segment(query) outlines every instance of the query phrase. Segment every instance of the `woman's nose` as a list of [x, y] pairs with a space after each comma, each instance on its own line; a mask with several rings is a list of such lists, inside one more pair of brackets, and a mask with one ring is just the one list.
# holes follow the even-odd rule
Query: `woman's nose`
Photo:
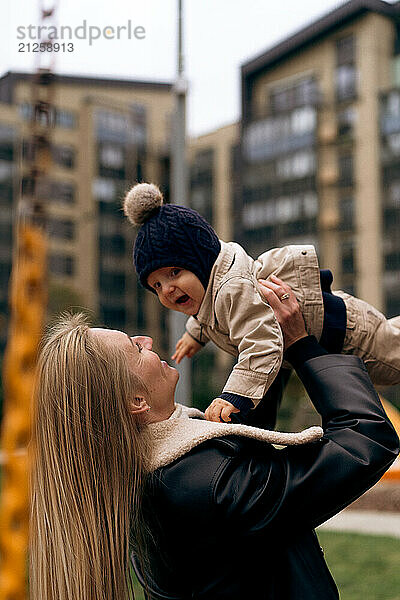
[[134, 336], [133, 335], [132, 340], [138, 342], [144, 347], [149, 350], [151, 350], [153, 345], [153, 339], [149, 336]]

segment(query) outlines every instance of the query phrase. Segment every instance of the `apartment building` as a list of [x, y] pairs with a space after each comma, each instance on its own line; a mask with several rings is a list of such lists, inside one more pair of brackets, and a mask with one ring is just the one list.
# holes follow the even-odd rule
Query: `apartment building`
[[[190, 207], [198, 211], [212, 225], [220, 239], [227, 241], [233, 240], [233, 235], [235, 215], [235, 198], [239, 188], [238, 178], [239, 174], [237, 167], [239, 147], [239, 136], [240, 128], [238, 123], [232, 123], [200, 136], [191, 138], [188, 143], [189, 197]], [[194, 399], [196, 405], [206, 409], [213, 391], [216, 396], [222, 388], [232, 366], [232, 358], [227, 354], [212, 344], [208, 344], [207, 349], [194, 357], [192, 375]], [[210, 379], [209, 374], [212, 370], [214, 376]]]
[[190, 192], [189, 202], [191, 206], [206, 218], [208, 222], [212, 224], [219, 237], [225, 241], [233, 240], [233, 225], [235, 208], [234, 204], [235, 192], [238, 188], [238, 179], [237, 159], [239, 147], [239, 135], [240, 129], [238, 123], [233, 123], [208, 133], [189, 140], [188, 147], [189, 178]]
[[[49, 266], [51, 296], [58, 299], [59, 304], [67, 303], [88, 308], [100, 322], [132, 332], [149, 331], [166, 346], [164, 321], [165, 316], [158, 306], [157, 300], [144, 293], [133, 276], [132, 255], [133, 230], [121, 213], [121, 201], [127, 188], [137, 180], [155, 180], [168, 191], [168, 170], [171, 115], [174, 102], [170, 84], [164, 83], [59, 75], [53, 75], [48, 84], [52, 86], [51, 129], [51, 162], [45, 187], [42, 191], [42, 200], [46, 215], [50, 243]], [[28, 166], [36, 149], [30, 139], [30, 121], [32, 113], [32, 74], [8, 72], [0, 80], [0, 341], [3, 349], [6, 339], [8, 310], [7, 305], [8, 281], [11, 265], [13, 215], [20, 194], [28, 193], [31, 185]]]
[[392, 316], [400, 313], [400, 45], [399, 29], [400, 2], [389, 3], [378, 0], [351, 0], [243, 65], [242, 71], [241, 188], [242, 217], [235, 220], [235, 235], [254, 256], [272, 246], [294, 243], [314, 243], [318, 250], [321, 266], [331, 268], [335, 275], [335, 286], [356, 294]]

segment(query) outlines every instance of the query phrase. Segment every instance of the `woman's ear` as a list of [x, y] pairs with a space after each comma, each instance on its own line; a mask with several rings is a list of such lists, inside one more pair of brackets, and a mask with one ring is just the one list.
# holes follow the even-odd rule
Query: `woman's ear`
[[135, 342], [139, 342], [143, 347], [149, 350], [152, 350], [153, 343], [153, 339], [149, 336], [133, 336], [132, 338]]
[[143, 396], [136, 396], [135, 398], [129, 401], [129, 412], [132, 414], [136, 415], [150, 411], [150, 407]]

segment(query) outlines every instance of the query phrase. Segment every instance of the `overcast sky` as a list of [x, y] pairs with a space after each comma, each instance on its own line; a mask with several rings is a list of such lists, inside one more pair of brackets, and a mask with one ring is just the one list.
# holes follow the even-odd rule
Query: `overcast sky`
[[[188, 129], [190, 134], [201, 134], [238, 119], [240, 111], [240, 65], [311, 22], [341, 5], [344, 1], [324, 0], [184, 0], [184, 34], [185, 68], [189, 84], [188, 109]], [[59, 73], [172, 81], [176, 71], [177, 0], [113, 0], [106, 2], [95, 0], [59, 0], [58, 26], [78, 27], [86, 19], [86, 27], [113, 27], [115, 37], [117, 26], [125, 27], [130, 19], [132, 29], [142, 26], [145, 30], [145, 39], [126, 39], [127, 30], [120, 29], [120, 39], [98, 39], [89, 44], [88, 40], [73, 40], [74, 52], [59, 52], [56, 56], [55, 71]], [[33, 41], [18, 39], [30, 24], [38, 24], [38, 0], [3, 0], [0, 30], [0, 74], [10, 70], [33, 70], [35, 55], [31, 52], [18, 52], [19, 43]], [[54, 3], [50, 0], [46, 0], [48, 7]], [[143, 36], [139, 28], [138, 37]]]

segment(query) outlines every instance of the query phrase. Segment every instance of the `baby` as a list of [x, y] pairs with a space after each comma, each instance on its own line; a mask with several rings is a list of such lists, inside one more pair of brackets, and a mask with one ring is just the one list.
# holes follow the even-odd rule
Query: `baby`
[[[240, 412], [244, 414], [257, 405], [270, 387], [282, 364], [283, 348], [282, 333], [273, 311], [259, 291], [258, 280], [277, 276], [291, 287], [300, 305], [308, 333], [315, 336], [329, 352], [359, 355], [363, 359], [374, 383], [384, 385], [400, 384], [400, 316], [388, 320], [377, 310], [363, 301], [343, 292], [331, 293], [332, 273], [327, 270], [320, 270], [314, 246], [308, 245], [293, 245], [269, 250], [254, 260], [237, 243], [220, 241], [214, 230], [196, 211], [182, 206], [164, 204], [161, 192], [155, 185], [143, 183], [133, 186], [124, 199], [124, 213], [134, 225], [141, 226], [137, 234], [134, 250], [134, 264], [141, 283], [148, 289], [157, 295], [163, 306], [189, 315], [186, 331], [177, 343], [174, 358], [178, 364], [184, 356], [191, 357], [210, 340], [227, 352], [236, 357], [237, 361], [219, 397], [214, 400], [206, 412], [208, 419], [230, 421], [230, 414]], [[283, 303], [289, 296], [285, 292], [280, 298]]]

